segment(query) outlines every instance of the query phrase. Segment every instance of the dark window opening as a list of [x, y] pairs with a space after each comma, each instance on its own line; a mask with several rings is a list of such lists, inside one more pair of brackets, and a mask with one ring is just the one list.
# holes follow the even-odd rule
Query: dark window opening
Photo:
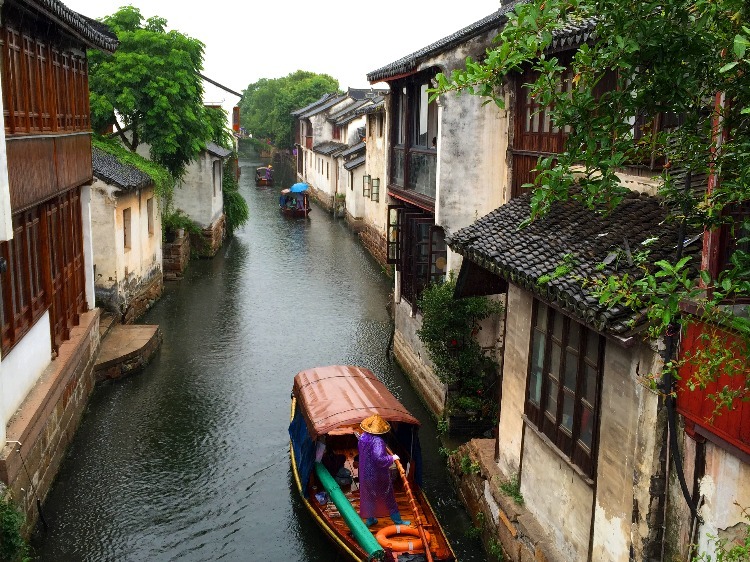
[[605, 338], [541, 302], [535, 299], [534, 304], [525, 408], [525, 413], [530, 422], [552, 442], [556, 448], [589, 478], [594, 478], [598, 428], [599, 393], [602, 371]]

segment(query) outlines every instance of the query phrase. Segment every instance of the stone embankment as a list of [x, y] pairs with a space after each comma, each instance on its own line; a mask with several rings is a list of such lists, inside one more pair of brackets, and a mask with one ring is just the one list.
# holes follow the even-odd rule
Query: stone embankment
[[97, 381], [108, 379], [118, 379], [141, 370], [146, 366], [156, 353], [162, 341], [162, 334], [158, 325], [137, 325], [133, 324], [123, 325], [117, 324], [110, 318], [103, 318], [100, 325], [101, 345], [94, 369], [95, 377]]
[[[524, 506], [502, 491], [501, 484], [509, 481], [509, 477], [501, 472], [495, 459], [495, 439], [474, 439], [459, 447], [449, 458], [449, 471], [458, 493], [472, 518], [476, 528], [480, 529], [483, 542], [490, 555], [496, 554], [497, 558], [510, 562], [564, 562], [562, 557], [556, 549], [551, 536], [535, 519]], [[503, 552], [502, 558], [498, 555], [501, 547]]]

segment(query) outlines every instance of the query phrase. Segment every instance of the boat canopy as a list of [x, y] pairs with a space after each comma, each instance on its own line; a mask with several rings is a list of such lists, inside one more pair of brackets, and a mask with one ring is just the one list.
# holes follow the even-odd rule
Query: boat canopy
[[374, 373], [362, 367], [338, 365], [308, 369], [299, 373], [294, 378], [293, 392], [298, 402], [298, 407], [304, 416], [310, 437], [314, 440], [338, 427], [357, 424], [367, 417], [376, 413], [390, 422], [399, 422], [419, 426], [420, 422], [400, 403]]

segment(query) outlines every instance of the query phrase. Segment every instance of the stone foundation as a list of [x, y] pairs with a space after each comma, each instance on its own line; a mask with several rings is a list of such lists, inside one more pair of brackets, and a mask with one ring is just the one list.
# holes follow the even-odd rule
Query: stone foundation
[[472, 519], [475, 526], [482, 529], [481, 538], [488, 552], [496, 551], [501, 546], [504, 553], [504, 560], [508, 562], [566, 562], [554, 546], [553, 539], [528, 511], [524, 506], [517, 503], [500, 489], [500, 484], [508, 479], [501, 473], [494, 459], [495, 447], [495, 439], [474, 439], [458, 448], [449, 458], [449, 472], [459, 495]]
[[311, 201], [315, 202], [321, 207], [328, 212], [333, 213], [334, 206], [333, 201], [334, 197], [312, 186], [309, 186], [308, 192], [309, 192]]
[[163, 249], [163, 258], [162, 262], [163, 274], [163, 279], [168, 281], [181, 279], [190, 259], [190, 237], [184, 234], [176, 238], [171, 242], [165, 242]]
[[407, 343], [401, 332], [396, 330], [394, 337], [393, 348], [394, 358], [402, 369], [422, 401], [434, 417], [438, 419], [442, 417], [445, 405], [445, 387]]
[[132, 323], [145, 313], [160, 297], [163, 291], [163, 275], [161, 269], [156, 269], [148, 279], [135, 278], [110, 287], [96, 286], [96, 304], [118, 318], [118, 322], [125, 324]]
[[212, 258], [217, 254], [222, 245], [226, 235], [226, 218], [224, 214], [211, 225], [203, 229], [200, 234], [190, 234], [192, 249], [195, 255], [202, 258]]
[[161, 270], [158, 270], [149, 281], [140, 283], [135, 294], [131, 295], [129, 303], [121, 321], [125, 324], [130, 324], [142, 316], [145, 312], [151, 308], [160, 297], [163, 291], [163, 275]]
[[387, 263], [387, 241], [385, 235], [380, 232], [369, 224], [364, 224], [358, 233], [359, 238], [361, 243], [368, 252], [383, 268], [386, 273], [389, 277], [393, 277], [393, 266]]
[[97, 309], [81, 315], [80, 324], [71, 330], [71, 338], [60, 346], [58, 355], [45, 370], [7, 426], [7, 443], [0, 453], [0, 479], [8, 485], [15, 501], [23, 511], [26, 517], [24, 532], [28, 535], [36, 523], [38, 516], [36, 505], [37, 497], [43, 502], [51, 488], [67, 449], [75, 434], [95, 384], [93, 371], [100, 344], [99, 323], [101, 310]]

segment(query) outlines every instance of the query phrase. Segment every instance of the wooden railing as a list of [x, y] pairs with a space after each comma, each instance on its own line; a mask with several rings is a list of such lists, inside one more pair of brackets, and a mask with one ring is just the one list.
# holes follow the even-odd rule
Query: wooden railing
[[33, 135], [7, 138], [8, 173], [10, 189], [11, 207], [14, 213], [37, 204], [71, 188], [92, 181], [92, 166], [91, 137], [89, 133], [79, 133], [70, 135], [50, 136]]
[[[717, 409], [716, 401], [710, 396], [724, 387], [737, 390], [744, 387], [749, 373], [736, 373], [733, 377], [724, 372], [718, 375], [717, 380], [703, 388], [689, 389], [697, 367], [694, 362], [688, 361], [680, 368], [677, 398], [677, 409], [686, 419], [686, 431], [693, 436], [697, 433], [709, 438], [713, 436], [750, 455], [750, 402], [736, 399], [731, 409], [723, 408]], [[724, 349], [735, 349], [734, 355], [740, 365], [743, 361], [747, 369], [750, 369], [743, 351], [740, 338], [728, 331], [710, 324], [696, 321], [689, 325], [682, 343], [682, 356], [694, 356], [696, 352], [704, 349], [710, 340], [719, 341]], [[695, 361], [701, 361], [698, 356]]]

